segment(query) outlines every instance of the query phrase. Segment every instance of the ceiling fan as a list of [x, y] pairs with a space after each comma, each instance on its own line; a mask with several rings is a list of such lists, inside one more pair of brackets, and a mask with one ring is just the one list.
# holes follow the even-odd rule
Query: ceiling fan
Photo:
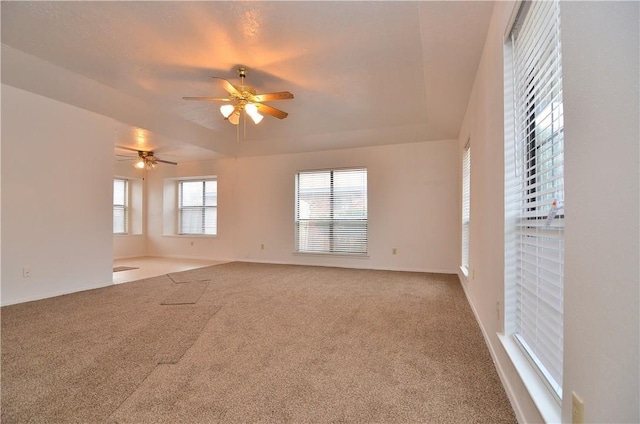
[[117, 146], [118, 148], [132, 151], [137, 152], [138, 155], [137, 158], [121, 155], [116, 155], [116, 156], [128, 158], [122, 160], [136, 160], [133, 166], [139, 169], [154, 169], [157, 163], [161, 163], [173, 165], [178, 165], [174, 162], [160, 159], [155, 156], [153, 151], [147, 151], [139, 150], [131, 148], [124, 146]]
[[238, 74], [241, 80], [240, 85], [234, 85], [226, 79], [219, 77], [212, 77], [218, 80], [223, 89], [229, 93], [229, 97], [224, 98], [208, 97], [182, 97], [186, 100], [211, 101], [216, 101], [233, 102], [221, 106], [220, 110], [225, 119], [235, 125], [239, 124], [241, 113], [243, 111], [250, 116], [254, 123], [257, 124], [261, 122], [264, 114], [283, 119], [287, 117], [288, 113], [268, 105], [261, 103], [266, 101], [285, 100], [294, 98], [293, 94], [287, 91], [273, 93], [257, 94], [255, 89], [244, 82], [247, 72], [243, 66], [238, 69]]

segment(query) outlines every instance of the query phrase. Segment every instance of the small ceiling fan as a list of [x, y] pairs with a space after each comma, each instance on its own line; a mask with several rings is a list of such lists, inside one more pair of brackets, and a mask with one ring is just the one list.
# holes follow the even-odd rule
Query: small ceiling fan
[[287, 91], [273, 93], [257, 94], [255, 89], [244, 82], [247, 72], [243, 66], [238, 69], [238, 74], [241, 80], [240, 85], [234, 85], [226, 79], [219, 77], [212, 77], [218, 80], [223, 89], [229, 93], [229, 97], [224, 98], [208, 97], [183, 97], [184, 100], [213, 101], [233, 102], [221, 106], [220, 110], [225, 119], [235, 125], [239, 124], [241, 113], [243, 111], [250, 116], [254, 123], [257, 124], [261, 122], [264, 114], [283, 119], [287, 117], [288, 113], [268, 105], [261, 103], [267, 101], [271, 101], [293, 99], [293, 94]]
[[161, 163], [173, 165], [178, 165], [174, 162], [160, 159], [155, 156], [153, 151], [147, 151], [139, 150], [131, 148], [124, 146], [117, 146], [118, 148], [126, 150], [137, 152], [138, 156], [135, 158], [130, 156], [118, 155], [115, 156], [127, 158], [121, 160], [136, 160], [133, 166], [139, 169], [154, 169], [157, 163]]

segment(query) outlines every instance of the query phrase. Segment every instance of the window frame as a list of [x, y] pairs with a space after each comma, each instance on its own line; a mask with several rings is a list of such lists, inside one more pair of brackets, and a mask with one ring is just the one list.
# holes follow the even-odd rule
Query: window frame
[[[176, 207], [177, 215], [176, 213], [177, 224], [176, 233], [180, 236], [206, 236], [213, 237], [218, 235], [218, 181], [216, 177], [206, 177], [202, 178], [184, 178], [176, 180], [176, 199], [177, 203]], [[183, 183], [202, 183], [202, 205], [193, 205], [183, 206]], [[183, 226], [183, 211], [197, 211], [201, 211], [200, 215], [201, 219], [200, 225], [202, 232], [185, 232]], [[215, 182], [215, 205], [207, 205], [206, 192], [206, 184], [210, 182]], [[207, 227], [206, 223], [207, 211], [215, 211], [215, 221], [213, 227], [213, 232], [206, 232]]]
[[[130, 201], [129, 199], [130, 187], [129, 180], [125, 178], [115, 177], [113, 180], [113, 235], [129, 235], [129, 226], [130, 222], [129, 215], [129, 205]], [[122, 204], [117, 204], [115, 197], [115, 185], [117, 181], [123, 182], [124, 186]], [[116, 224], [115, 220], [116, 214], [116, 210], [122, 210], [123, 222], [122, 224], [123, 230], [122, 232], [116, 232], [115, 229]]]
[[[368, 257], [368, 171], [366, 167], [351, 167], [349, 168], [337, 168], [313, 170], [303, 170], [295, 173], [294, 251], [294, 253], [308, 255], [325, 255], [359, 257]], [[301, 198], [303, 194], [300, 187], [300, 179], [302, 175], [318, 175], [329, 173], [329, 187], [322, 187], [329, 190], [328, 200], [329, 204], [329, 216], [323, 219], [317, 218], [301, 218]], [[361, 172], [364, 177], [364, 184], [358, 188], [363, 191], [356, 193], [364, 197], [363, 207], [358, 209], [365, 217], [347, 219], [336, 217], [337, 210], [340, 206], [339, 201], [336, 205], [336, 184], [335, 173]], [[311, 224], [312, 228], [314, 223], [319, 229], [328, 225], [328, 249], [317, 249], [309, 248], [308, 242], [305, 242], [306, 248], [301, 241], [303, 223]], [[356, 238], [355, 245], [364, 245], [363, 249], [348, 250], [343, 248], [344, 242], [339, 241], [340, 234], [337, 229], [345, 225], [349, 225], [353, 223], [364, 228], [360, 233], [364, 238]], [[346, 234], [352, 233], [347, 229]], [[319, 199], [325, 196], [320, 196], [315, 199]]]
[[462, 216], [461, 259], [461, 269], [465, 276], [469, 275], [470, 230], [470, 207], [471, 185], [471, 148], [470, 139], [469, 139], [463, 149], [462, 166], [462, 208], [461, 212]]
[[[542, 384], [558, 406], [562, 401], [562, 383], [564, 231], [564, 134], [562, 114], [562, 77], [559, 5], [557, 1], [541, 5], [536, 2], [523, 2], [516, 7], [517, 12], [505, 38], [505, 106], [512, 104], [513, 111], [505, 110], [505, 205], [505, 329], [510, 341], [502, 344], [514, 343], [535, 372], [541, 383], [525, 382], [527, 388]], [[518, 53], [515, 40], [522, 28], [532, 24], [527, 42], [539, 49], [533, 54], [524, 49], [522, 53]], [[522, 330], [530, 334], [526, 337], [519, 331], [521, 321], [527, 327], [533, 320], [534, 328]], [[518, 67], [517, 53], [526, 58], [526, 66]], [[518, 354], [507, 349], [518, 370]], [[556, 359], [545, 357], [558, 344]], [[560, 302], [550, 315], [549, 300]], [[555, 275], [545, 274], [557, 264]], [[536, 309], [529, 309], [531, 299], [535, 299]], [[547, 325], [559, 322], [556, 329]], [[559, 337], [555, 342], [544, 338]], [[532, 21], [526, 22], [530, 12]], [[556, 372], [548, 370], [549, 364]]]

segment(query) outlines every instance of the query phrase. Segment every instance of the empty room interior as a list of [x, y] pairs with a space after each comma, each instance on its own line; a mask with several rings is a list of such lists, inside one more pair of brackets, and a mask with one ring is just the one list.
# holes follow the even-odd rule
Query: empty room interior
[[1, 1], [1, 422], [211, 423], [215, 422], [538, 423], [640, 423], [640, 165], [640, 2], [508, 1], [93, 2]]

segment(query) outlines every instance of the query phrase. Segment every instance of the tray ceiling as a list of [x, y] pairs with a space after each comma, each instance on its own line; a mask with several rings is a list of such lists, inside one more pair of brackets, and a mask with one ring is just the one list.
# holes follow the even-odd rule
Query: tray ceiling
[[[160, 2], [2, 2], [2, 82], [115, 118], [119, 122], [113, 144], [135, 145], [128, 135], [142, 129], [151, 145], [188, 157], [245, 156], [309, 151], [457, 138], [479, 62], [493, 6], [493, 2]], [[216, 103], [184, 101], [181, 96], [221, 96], [225, 94], [211, 77], [220, 76], [237, 83], [237, 65], [248, 67], [247, 82], [261, 92], [291, 91], [296, 99], [271, 104], [290, 113], [284, 121], [267, 117], [260, 125], [233, 126], [223, 120]]]

